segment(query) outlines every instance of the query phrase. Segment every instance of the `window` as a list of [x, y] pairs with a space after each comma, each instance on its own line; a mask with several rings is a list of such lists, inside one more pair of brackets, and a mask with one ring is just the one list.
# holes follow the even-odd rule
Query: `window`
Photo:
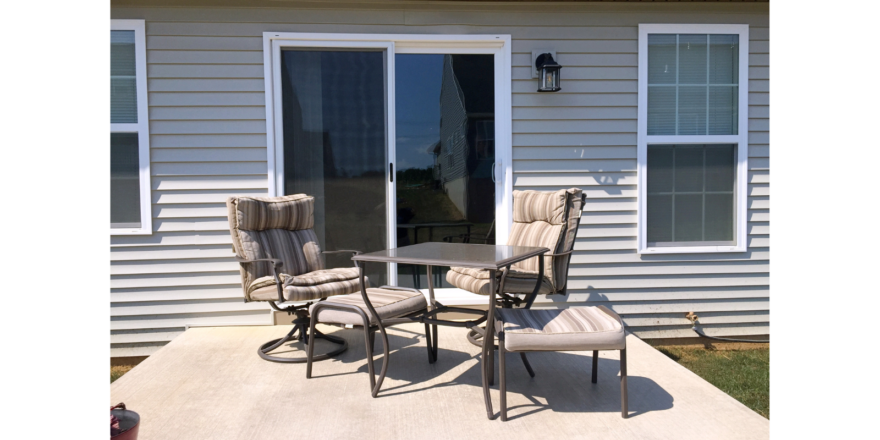
[[747, 124], [748, 29], [748, 25], [678, 25], [642, 24], [639, 36], [639, 111], [638, 115], [639, 225], [639, 253], [737, 252], [746, 250]]
[[110, 220], [111, 234], [148, 234], [152, 232], [150, 205], [148, 109], [147, 104], [145, 30], [144, 20], [111, 20], [110, 43], [111, 64], [110, 81], [111, 90], [110, 109], [110, 146], [111, 150], [110, 171]]

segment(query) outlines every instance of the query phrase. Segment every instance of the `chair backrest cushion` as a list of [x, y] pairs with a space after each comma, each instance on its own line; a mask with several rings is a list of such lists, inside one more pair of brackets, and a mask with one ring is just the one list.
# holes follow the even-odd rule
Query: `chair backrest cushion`
[[[584, 202], [582, 191], [576, 188], [551, 192], [527, 191], [513, 191], [513, 223], [507, 245], [548, 247], [554, 254], [572, 250]], [[556, 290], [560, 290], [566, 285], [569, 260], [569, 255], [557, 257], [545, 257], [544, 275], [548, 277]], [[513, 265], [513, 268], [537, 273], [539, 264], [538, 259], [532, 258]]]
[[[294, 276], [323, 269], [323, 261], [314, 228], [314, 197], [301, 194], [281, 197], [230, 197], [227, 201], [228, 215], [234, 250], [239, 257], [249, 259], [274, 258], [282, 260], [283, 264], [281, 272]], [[244, 289], [255, 279], [273, 274], [273, 266], [269, 263], [242, 264], [241, 271]]]

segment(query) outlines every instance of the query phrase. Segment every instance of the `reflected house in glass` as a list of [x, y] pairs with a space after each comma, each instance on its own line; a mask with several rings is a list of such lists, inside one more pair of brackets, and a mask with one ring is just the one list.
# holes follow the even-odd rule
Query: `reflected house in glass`
[[494, 218], [494, 204], [468, 195], [481, 194], [493, 194], [494, 190], [492, 171], [494, 160], [494, 86], [492, 80], [493, 67], [491, 58], [454, 55], [445, 55], [444, 60], [440, 99], [440, 141], [429, 148], [434, 154], [434, 170], [435, 186], [443, 190], [465, 218], [477, 223], [490, 223]]

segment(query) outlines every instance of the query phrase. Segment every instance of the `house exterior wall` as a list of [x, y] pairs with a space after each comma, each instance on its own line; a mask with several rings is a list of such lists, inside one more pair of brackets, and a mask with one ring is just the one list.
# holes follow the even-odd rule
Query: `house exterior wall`
[[[267, 191], [267, 162], [262, 40], [263, 31], [349, 33], [508, 34], [512, 35], [513, 189], [552, 190], [580, 186], [588, 197], [571, 265], [568, 297], [539, 298], [539, 307], [602, 303], [619, 312], [633, 332], [643, 338], [694, 337], [684, 316], [687, 311], [696, 311], [709, 335], [769, 335], [769, 8], [767, 3], [600, 3], [576, 4], [380, 3], [330, 4], [271, 2], [272, 8], [142, 7], [113, 2], [111, 19], [146, 19], [151, 155], [153, 235], [111, 237], [111, 350], [113, 356], [146, 356], [192, 325], [271, 324], [265, 303], [243, 303], [238, 266], [232, 255], [224, 199], [231, 195], [265, 195]], [[636, 161], [637, 91], [637, 40], [639, 23], [730, 23], [750, 25], [749, 94], [748, 251], [744, 253], [651, 255], [642, 259], [636, 251], [637, 212]], [[536, 94], [537, 80], [530, 78], [531, 50], [554, 49], [563, 68], [561, 93]]]

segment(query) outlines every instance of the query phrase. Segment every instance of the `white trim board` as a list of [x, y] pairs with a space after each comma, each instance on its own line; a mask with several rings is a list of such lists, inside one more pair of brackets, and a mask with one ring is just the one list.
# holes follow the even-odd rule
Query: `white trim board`
[[139, 149], [138, 153], [139, 169], [141, 228], [110, 228], [110, 235], [152, 235], [152, 210], [150, 172], [149, 124], [145, 27], [145, 20], [111, 20], [111, 30], [125, 30], [134, 31], [135, 39], [136, 86], [137, 92], [137, 123], [110, 123], [110, 133], [137, 133]]
[[[403, 34], [341, 34], [264, 32], [263, 37], [267, 140], [268, 192], [270, 197], [280, 195], [283, 182], [283, 138], [282, 125], [275, 117], [281, 114], [280, 89], [280, 52], [282, 47], [316, 47], [376, 48], [386, 50], [387, 88], [386, 98], [389, 104], [395, 102], [394, 54], [493, 54], [495, 62], [495, 158], [496, 176], [501, 176], [496, 186], [495, 196], [496, 216], [496, 243], [505, 244], [512, 224], [512, 93], [511, 70], [511, 37], [507, 35], [425, 35]], [[395, 166], [395, 105], [387, 105], [387, 150], [389, 163]], [[388, 218], [394, 218], [396, 206], [395, 186], [386, 179], [389, 184], [387, 193]], [[396, 231], [393, 224], [388, 222], [388, 248], [396, 247]], [[396, 271], [393, 266], [389, 265], [389, 283], [396, 283]]]
[[[640, 24], [638, 46], [638, 144], [637, 148], [638, 170], [638, 253], [645, 254], [747, 252], [748, 134], [748, 101], [749, 25], [711, 24]], [[711, 135], [675, 135], [653, 136], [647, 135], [648, 61], [648, 34], [735, 34], [739, 35], [739, 53], [738, 126], [736, 135], [715, 136]], [[710, 144], [713, 143], [737, 144], [737, 164], [735, 188], [736, 211], [735, 226], [735, 244], [731, 246], [707, 246], [701, 245], [689, 246], [647, 247], [647, 148], [649, 144]]]

